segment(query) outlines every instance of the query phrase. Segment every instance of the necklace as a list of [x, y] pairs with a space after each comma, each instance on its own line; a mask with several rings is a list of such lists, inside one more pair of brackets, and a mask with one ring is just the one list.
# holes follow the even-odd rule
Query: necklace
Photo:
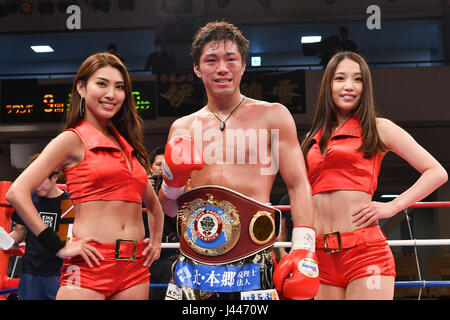
[[210, 112], [219, 120], [220, 124], [220, 130], [223, 132], [226, 126], [226, 122], [238, 107], [241, 105], [245, 98], [245, 96], [243, 96], [241, 100], [238, 104], [230, 113], [225, 119], [226, 120], [221, 120], [212, 110], [209, 106], [209, 103], [207, 106]]

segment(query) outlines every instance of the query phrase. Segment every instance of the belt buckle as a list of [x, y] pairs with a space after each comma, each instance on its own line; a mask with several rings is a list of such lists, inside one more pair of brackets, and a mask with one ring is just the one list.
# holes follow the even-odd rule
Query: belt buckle
[[[341, 236], [339, 231], [335, 232], [334, 232], [323, 235], [325, 253], [328, 254], [338, 252], [343, 250], [342, 245], [342, 241]], [[327, 238], [331, 236], [336, 236], [337, 238], [338, 244], [338, 248], [336, 249], [328, 249]]]
[[[132, 261], [136, 260], [137, 245], [137, 241], [135, 240], [130, 240], [118, 239], [116, 240], [115, 255], [115, 259], [117, 260]], [[122, 242], [126, 242], [133, 243], [133, 249], [132, 256], [130, 257], [120, 257], [120, 246]]]

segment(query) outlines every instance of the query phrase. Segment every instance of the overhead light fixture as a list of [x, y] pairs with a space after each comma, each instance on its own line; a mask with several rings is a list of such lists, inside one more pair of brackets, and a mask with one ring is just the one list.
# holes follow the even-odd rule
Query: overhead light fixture
[[93, 11], [97, 11], [99, 10], [104, 12], [107, 13], [110, 11], [111, 5], [111, 1], [109, 0], [91, 0], [91, 7]]
[[135, 0], [119, 0], [119, 1], [118, 5], [120, 10], [122, 10], [133, 11], [135, 7]]
[[42, 0], [44, 1], [40, 1], [38, 5], [38, 10], [40, 14], [48, 14], [50, 15], [54, 13], [55, 6], [54, 3], [53, 3], [48, 0]]
[[39, 53], [45, 53], [54, 52], [54, 51], [50, 46], [46, 45], [40, 45], [36, 46], [31, 46], [31, 48], [34, 52]]
[[20, 3], [20, 9], [21, 13], [28, 15], [32, 13], [32, 9], [33, 9], [32, 5], [32, 1], [30, 0], [21, 0]]
[[252, 56], [251, 59], [251, 66], [253, 67], [257, 67], [261, 66], [261, 57], [259, 56]]
[[301, 42], [302, 44], [311, 43], [316, 43], [321, 42], [322, 38], [321, 36], [302, 36], [301, 38]]

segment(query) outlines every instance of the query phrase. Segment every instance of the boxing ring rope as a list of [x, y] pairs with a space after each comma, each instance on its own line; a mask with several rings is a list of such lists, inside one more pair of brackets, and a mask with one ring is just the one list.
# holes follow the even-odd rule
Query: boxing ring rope
[[[404, 287], [413, 287], [420, 288], [419, 299], [421, 295], [421, 289], [429, 287], [450, 287], [450, 281], [428, 281], [422, 280], [419, 264], [417, 258], [417, 253], [416, 248], [419, 246], [443, 246], [450, 245], [450, 239], [412, 239], [412, 235], [409, 218], [407, 210], [414, 208], [427, 208], [446, 207], [450, 207], [450, 201], [446, 201], [442, 202], [418, 202], [412, 205], [408, 208], [404, 210], [407, 220], [411, 238], [410, 240], [386, 240], [390, 247], [403, 246], [410, 246], [414, 247], [419, 279], [418, 281], [395, 281], [395, 288]], [[179, 243], [162, 243], [161, 245], [162, 249], [179, 249]], [[274, 242], [274, 248], [287, 248], [291, 246], [291, 242]], [[7, 289], [0, 290], [0, 295], [16, 292], [18, 288], [9, 288]], [[151, 283], [150, 288], [163, 288], [167, 287], [167, 284], [163, 283]], [[290, 206], [288, 205], [273, 206], [281, 211], [290, 211]], [[5, 206], [10, 207], [10, 204], [6, 202], [0, 201], [0, 208]], [[145, 212], [146, 208], [142, 210]]]
[[[409, 208], [425, 208], [444, 207], [450, 207], [450, 201], [442, 201], [438, 202], [418, 202], [408, 207]], [[275, 206], [272, 207], [279, 209], [281, 211], [290, 211], [290, 206], [288, 205], [277, 205]]]
[[[407, 210], [414, 208], [425, 208], [446, 207], [450, 207], [450, 201], [443, 202], [418, 202], [412, 205], [404, 211], [408, 224], [411, 240], [387, 240], [388, 245], [392, 247], [406, 246], [410, 246], [414, 247], [417, 267], [418, 271], [419, 281], [395, 281], [395, 288], [406, 287], [413, 287], [420, 288], [419, 297], [420, 298], [422, 288], [433, 287], [450, 287], [450, 281], [426, 281], [421, 279], [421, 273], [417, 257], [416, 247], [421, 246], [441, 246], [450, 245], [450, 239], [413, 239], [412, 235], [412, 231], [410, 227], [410, 219]], [[162, 243], [161, 246], [165, 249], [179, 249], [179, 243]], [[274, 242], [274, 248], [287, 248], [291, 246], [291, 242]], [[273, 206], [281, 211], [290, 211], [290, 205], [276, 205], [278, 206]], [[168, 284], [154, 283], [150, 287], [159, 288], [164, 288]]]
[[[391, 246], [431, 246], [446, 245], [450, 245], [450, 239], [415, 239], [411, 240], [387, 240], [388, 244]], [[175, 242], [173, 243], [162, 243], [161, 246], [164, 249], [179, 249], [179, 243]], [[274, 247], [277, 248], [287, 248], [291, 246], [291, 242], [275, 242]]]

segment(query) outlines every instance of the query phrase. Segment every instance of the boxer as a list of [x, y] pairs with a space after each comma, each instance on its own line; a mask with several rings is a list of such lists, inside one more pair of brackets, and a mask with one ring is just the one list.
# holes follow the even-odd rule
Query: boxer
[[[173, 295], [183, 299], [240, 299], [250, 295], [261, 296], [271, 290], [272, 297], [277, 296], [274, 289], [289, 298], [309, 299], [315, 296], [319, 284], [315, 250], [315, 232], [313, 228], [313, 209], [310, 188], [293, 118], [286, 107], [278, 103], [270, 103], [249, 98], [242, 95], [239, 88], [249, 50], [249, 42], [234, 25], [224, 22], [207, 23], [194, 37], [191, 49], [194, 73], [202, 80], [206, 90], [208, 101], [199, 111], [176, 120], [170, 128], [163, 166], [163, 183], [159, 195], [165, 214], [173, 216], [179, 214], [180, 238], [186, 237], [185, 253], [182, 251], [173, 269], [174, 282], [179, 292]], [[280, 268], [274, 270], [271, 241], [277, 225], [277, 213], [267, 207], [275, 177], [279, 171], [288, 189], [295, 228], [293, 232], [293, 250], [280, 264]], [[267, 235], [258, 238], [256, 226], [260, 223], [267, 228]], [[198, 207], [190, 193], [204, 190], [204, 195], [196, 197], [203, 203]], [[239, 287], [239, 275], [255, 276], [243, 279], [250, 285]], [[186, 193], [184, 185], [190, 176], [192, 190]], [[237, 247], [248, 246], [251, 250], [238, 252]], [[236, 232], [227, 233], [227, 229], [231, 224]], [[204, 186], [216, 186], [209, 190]], [[292, 273], [291, 279], [284, 281]]]

